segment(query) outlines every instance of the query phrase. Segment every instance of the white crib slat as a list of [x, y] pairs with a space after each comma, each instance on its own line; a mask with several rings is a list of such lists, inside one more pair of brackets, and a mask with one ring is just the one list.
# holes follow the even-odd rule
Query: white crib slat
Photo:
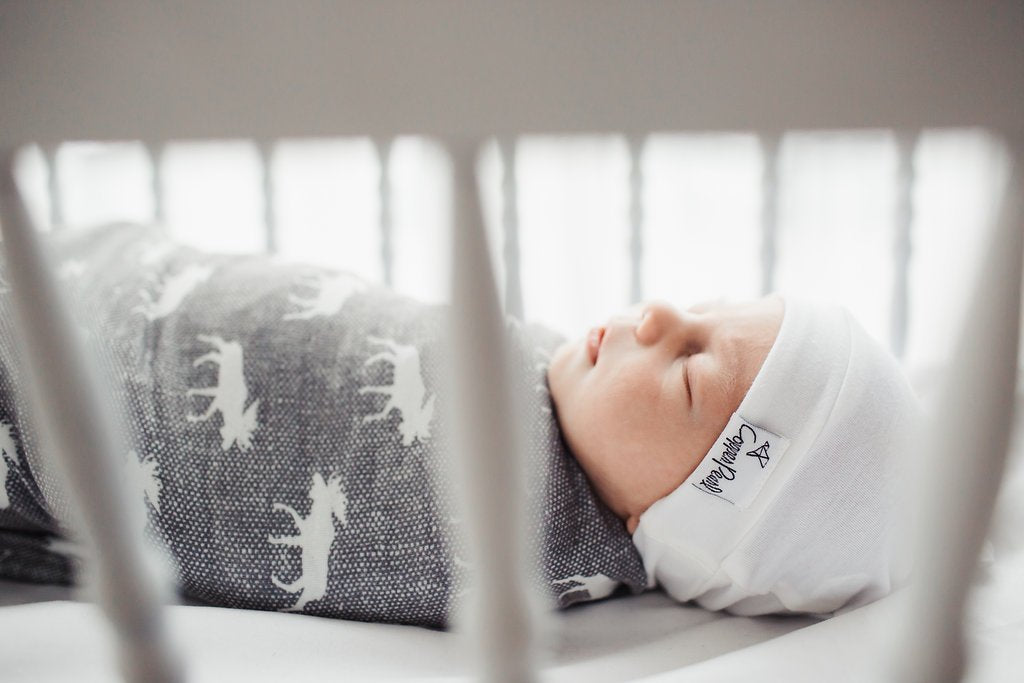
[[475, 640], [482, 681], [518, 682], [534, 680], [530, 650], [532, 600], [525, 575], [526, 566], [522, 527], [524, 479], [517, 446], [521, 437], [514, 426], [516, 411], [507, 369], [505, 329], [484, 232], [475, 172], [478, 147], [464, 140], [447, 143], [452, 155], [455, 176], [452, 293], [452, 315], [455, 409], [454, 420], [456, 456], [463, 472], [463, 506], [474, 578], [469, 594], [468, 634]]
[[273, 167], [274, 155], [276, 148], [276, 143], [272, 141], [263, 141], [256, 144], [260, 162], [260, 166], [265, 237], [265, 249], [267, 253], [273, 254], [278, 252], [278, 233], [275, 202]]
[[505, 312], [522, 319], [524, 314], [521, 279], [519, 237], [518, 188], [516, 177], [516, 137], [498, 141], [502, 166], [502, 225], [504, 240], [502, 253], [504, 262], [505, 284]]
[[161, 610], [159, 584], [147, 571], [140, 526], [130, 520], [140, 512], [129, 505], [113, 460], [118, 443], [110, 416], [75, 340], [77, 333], [46, 265], [46, 258], [18, 190], [14, 176], [15, 152], [0, 149], [0, 210], [9, 277], [17, 314], [21, 346], [24, 351], [37, 404], [46, 406], [37, 418], [67, 482], [68, 492], [80, 522], [77, 529], [94, 552], [99, 601], [119, 639], [122, 672], [129, 681], [167, 682], [182, 680], [181, 670], [167, 642]]
[[979, 553], [989, 525], [1008, 450], [1017, 366], [1021, 294], [1021, 264], [1024, 229], [1021, 207], [1022, 178], [1018, 169], [1009, 184], [999, 219], [976, 282], [971, 301], [933, 421], [918, 447], [922, 447], [925, 485], [918, 515], [918, 548], [911, 591], [911, 609], [906, 616], [905, 637], [897, 646], [896, 681], [960, 681], [965, 669], [963, 626], [964, 607]]
[[629, 137], [628, 142], [630, 161], [630, 257], [631, 269], [630, 302], [637, 302], [642, 300], [643, 296], [642, 275], [641, 271], [643, 260], [643, 244], [642, 235], [644, 219], [643, 203], [644, 183], [642, 164], [645, 137]]
[[166, 224], [166, 213], [164, 199], [164, 183], [162, 162], [164, 147], [163, 143], [144, 144], [148, 156], [151, 174], [151, 188], [153, 211], [153, 222], [159, 224]]
[[64, 226], [65, 222], [63, 211], [63, 201], [58, 170], [58, 160], [60, 148], [59, 144], [43, 146], [43, 150], [48, 172], [47, 177], [48, 185], [50, 220], [51, 228], [58, 229]]
[[898, 158], [895, 217], [894, 268], [891, 348], [896, 356], [902, 358], [905, 352], [909, 313], [909, 269], [912, 247], [911, 239], [913, 219], [913, 192], [915, 177], [914, 156], [918, 135], [913, 132], [899, 132], [896, 137], [896, 143]]
[[776, 240], [778, 216], [779, 174], [779, 154], [783, 134], [775, 132], [768, 132], [761, 135], [763, 162], [762, 187], [762, 213], [761, 217], [762, 237], [761, 255], [762, 259], [762, 279], [761, 294], [767, 294], [774, 291], [776, 254]]
[[376, 150], [379, 162], [379, 179], [378, 186], [379, 208], [379, 226], [381, 233], [381, 257], [384, 282], [389, 287], [394, 287], [394, 278], [392, 274], [394, 260], [393, 245], [392, 190], [390, 174], [393, 139], [388, 138], [374, 140], [374, 146]]

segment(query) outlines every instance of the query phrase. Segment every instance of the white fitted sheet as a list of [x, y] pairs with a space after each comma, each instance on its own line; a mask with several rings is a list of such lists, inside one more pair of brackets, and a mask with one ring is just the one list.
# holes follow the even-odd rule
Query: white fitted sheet
[[[737, 681], [754, 680], [821, 681], [842, 673], [846, 680], [880, 680], [899, 642], [904, 592], [826, 621], [800, 617], [737, 617], [677, 604], [661, 592], [616, 598], [549, 615], [542, 627], [539, 651], [546, 681]], [[195, 605], [175, 605], [167, 609], [171, 629], [186, 661], [190, 681], [317, 681], [343, 671], [347, 680], [465, 680], [472, 664], [460, 635], [414, 627], [332, 620], [291, 613], [262, 612]], [[77, 600], [69, 588], [0, 582], [0, 680], [6, 682], [117, 681], [107, 624], [94, 605]], [[984, 566], [973, 594], [966, 624], [972, 656], [967, 679], [976, 683], [1011, 679], [1024, 668], [1024, 551], [1018, 550]]]
[[[676, 604], [662, 594], [653, 593], [575, 608], [551, 618], [542, 648], [545, 681], [733, 681], [760, 680], [819, 681], [839, 676], [844, 680], [877, 680], [883, 677], [898, 636], [902, 593], [827, 621], [787, 617], [734, 617]], [[207, 682], [320, 681], [341, 673], [348, 680], [460, 681], [468, 678], [470, 659], [459, 635], [420, 628], [333, 620], [293, 614], [181, 605], [168, 608], [169, 622], [186, 661], [189, 680]], [[67, 590], [4, 583], [0, 585], [0, 677], [4, 682], [111, 681], [117, 679], [106, 623], [92, 604], [67, 599]], [[967, 680], [979, 683], [1007, 680], [1024, 669], [1024, 609], [1024, 555], [991, 573], [976, 592], [968, 629], [973, 657]]]
[[[459, 635], [420, 628], [333, 620], [294, 614], [179, 605], [168, 608], [171, 627], [188, 663], [189, 681], [288, 681], [323, 680], [327, 673], [344, 672], [347, 680], [439, 680], [464, 678], [470, 669], [469, 655]], [[677, 604], [658, 591], [640, 596], [617, 598], [551, 615], [542, 629], [546, 634], [539, 648], [548, 680], [622, 681], [662, 673], [773, 638], [817, 622], [803, 617], [740, 618]], [[104, 621], [94, 605], [74, 600], [67, 589], [0, 582], [0, 665], [3, 681], [108, 681], [115, 677], [111, 641]]]

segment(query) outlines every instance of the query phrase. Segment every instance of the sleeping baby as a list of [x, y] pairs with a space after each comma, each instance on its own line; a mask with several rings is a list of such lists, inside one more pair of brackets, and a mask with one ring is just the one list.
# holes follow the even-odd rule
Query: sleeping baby
[[642, 306], [591, 331], [584, 340], [560, 347], [548, 369], [551, 392], [567, 444], [602, 500], [624, 523], [642, 557], [650, 585], [659, 584], [676, 599], [744, 615], [784, 612], [828, 613], [865, 604], [885, 595], [909, 574], [899, 480], [920, 422], [919, 404], [895, 360], [841, 308], [772, 296], [748, 303], [699, 305], [682, 312], [660, 304]]
[[[85, 342], [102, 364], [127, 428], [130, 446], [120, 455], [124, 481], [147, 511], [145, 533], [174, 559], [182, 591], [191, 598], [217, 605], [445, 627], [458, 600], [472, 588], [473, 558], [467, 555], [448, 471], [444, 341], [446, 308], [418, 303], [344, 273], [255, 256], [210, 255], [174, 244], [153, 228], [117, 226], [55, 239], [56, 273], [70, 294]], [[680, 312], [661, 304], [642, 305], [571, 344], [541, 327], [508, 322], [508, 335], [520, 389], [528, 394], [528, 490], [534, 583], [559, 607], [660, 585], [675, 598], [742, 614], [794, 611], [825, 614], [883, 596], [904, 574], [896, 534], [893, 482], [902, 437], [912, 426], [917, 406], [895, 363], [841, 310], [771, 297], [747, 304], [711, 304]], [[47, 466], [19, 379], [23, 372], [10, 327], [12, 304], [0, 287], [0, 578], [71, 582], [75, 545], [65, 538], [75, 525], [65, 495]]]

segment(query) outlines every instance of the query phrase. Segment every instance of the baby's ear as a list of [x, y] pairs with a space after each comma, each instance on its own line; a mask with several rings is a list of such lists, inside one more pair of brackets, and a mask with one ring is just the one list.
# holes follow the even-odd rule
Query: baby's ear
[[639, 516], [635, 515], [630, 515], [626, 521], [626, 527], [628, 531], [631, 535], [634, 533], [639, 522]]

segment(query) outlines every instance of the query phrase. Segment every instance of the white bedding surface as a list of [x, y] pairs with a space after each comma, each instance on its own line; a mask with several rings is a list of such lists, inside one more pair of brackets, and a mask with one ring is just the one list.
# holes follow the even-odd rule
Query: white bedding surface
[[[824, 622], [797, 617], [740, 618], [678, 605], [659, 592], [578, 607], [552, 617], [542, 649], [545, 681], [644, 681], [648, 683], [767, 680], [816, 682], [831, 679], [866, 681], [881, 680], [899, 628], [902, 593]], [[287, 613], [260, 612], [200, 606], [175, 606], [168, 609], [171, 627], [187, 663], [188, 680], [206, 682], [321, 681], [343, 672], [346, 680], [466, 681], [471, 661], [459, 635], [419, 628], [332, 620]], [[67, 599], [67, 590], [0, 582], [0, 681], [42, 683], [72, 680], [83, 683], [117, 680], [106, 624], [92, 605]], [[1020, 579], [1024, 561], [1001, 566], [977, 590], [968, 628], [973, 657], [967, 680], [976, 683], [1010, 680], [1024, 669], [1024, 594]]]
[[[659, 591], [579, 606], [549, 616], [540, 649], [545, 681], [737, 681], [756, 680], [818, 681], [831, 679], [872, 681], [881, 679], [886, 659], [899, 641], [903, 592], [827, 621], [790, 617], [735, 617], [675, 603]], [[460, 635], [418, 628], [342, 621], [289, 613], [262, 612], [180, 604], [167, 609], [171, 627], [188, 664], [189, 681], [321, 681], [343, 671], [347, 680], [466, 680], [472, 664]], [[41, 683], [72, 680], [83, 683], [117, 680], [105, 621], [93, 605], [76, 600], [68, 588], [0, 582], [0, 681]], [[995, 559], [980, 570], [967, 622], [972, 657], [966, 680], [976, 683], [1015, 680], [1024, 667], [1024, 549], [997, 545]]]
[[[467, 651], [458, 635], [419, 628], [332, 620], [287, 613], [247, 611], [201, 606], [175, 606], [168, 609], [171, 626], [188, 662], [189, 681], [323, 681], [328, 674], [344, 672], [347, 680], [427, 680], [464, 679], [471, 666]], [[623, 681], [666, 672], [782, 635], [817, 621], [812, 619], [787, 617], [739, 618], [679, 605], [658, 592], [577, 607], [551, 616], [540, 650], [548, 681]], [[0, 652], [0, 679], [6, 682], [107, 681], [115, 679], [111, 646], [104, 621], [92, 605], [72, 600], [66, 589], [0, 583]]]
[[[756, 680], [818, 681], [830, 679], [865, 681], [882, 680], [885, 663], [899, 641], [903, 593], [826, 621], [789, 617], [738, 618], [675, 603], [659, 591], [579, 606], [549, 616], [540, 648], [545, 681], [739, 681]], [[343, 671], [347, 680], [466, 680], [472, 664], [460, 635], [419, 628], [343, 621], [296, 614], [239, 610], [193, 605], [168, 607], [170, 626], [187, 662], [190, 681], [320, 681]], [[69, 588], [0, 582], [0, 682], [74, 682], [117, 681], [106, 623], [93, 605], [76, 600]], [[996, 544], [995, 562], [986, 563], [979, 573], [967, 621], [971, 659], [966, 680], [975, 683], [1016, 680], [1024, 664], [1024, 546]], [[1017, 496], [1004, 498], [1003, 512], [1024, 510]], [[1004, 514], [994, 533], [1018, 517]]]
[[[753, 680], [817, 683], [823, 680], [863, 681], [867, 682], [893, 680], [893, 662], [905, 642], [901, 629], [908, 623], [904, 611], [906, 594], [901, 592], [876, 603], [829, 620], [698, 663], [692, 666], [643, 679], [645, 683], [739, 682]], [[1024, 662], [1024, 553], [983, 570], [974, 590], [965, 623], [968, 657], [964, 683], [1001, 683], [1021, 680]]]

